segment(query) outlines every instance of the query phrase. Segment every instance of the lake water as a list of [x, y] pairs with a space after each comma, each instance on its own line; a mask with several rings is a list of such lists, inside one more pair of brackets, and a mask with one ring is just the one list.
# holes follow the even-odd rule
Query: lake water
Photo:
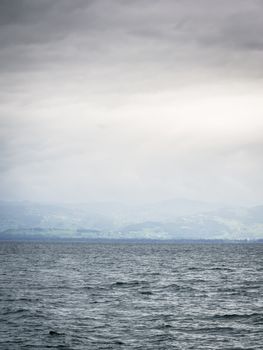
[[57, 243], [32, 243], [1, 242], [0, 247], [0, 350], [29, 349], [157, 349], [229, 349], [263, 350], [263, 244], [121, 244]]

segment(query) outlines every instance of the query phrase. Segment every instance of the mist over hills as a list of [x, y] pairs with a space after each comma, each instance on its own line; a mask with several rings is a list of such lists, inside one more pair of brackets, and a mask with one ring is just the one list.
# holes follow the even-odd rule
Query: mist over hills
[[121, 203], [101, 202], [78, 204], [51, 204], [26, 202], [0, 202], [0, 239], [106, 239], [156, 239], [160, 240], [193, 239], [224, 239], [228, 240], [257, 239], [263, 238], [263, 205], [249, 208], [242, 207], [238, 208], [222, 208], [220, 205], [184, 199], [176, 199], [163, 202], [135, 205], [130, 205]]

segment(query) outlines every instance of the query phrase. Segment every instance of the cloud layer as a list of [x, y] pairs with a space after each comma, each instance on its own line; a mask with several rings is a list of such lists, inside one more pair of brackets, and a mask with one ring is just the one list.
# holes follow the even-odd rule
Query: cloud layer
[[261, 177], [263, 169], [263, 101], [262, 97], [263, 59], [263, 1], [160, 0], [148, 1], [102, 0], [93, 1], [43, 0], [1, 0], [0, 5], [0, 141], [0, 194], [2, 199], [27, 199], [41, 201], [82, 201], [99, 200], [148, 201], [177, 197], [246, 204], [263, 202], [263, 189]]

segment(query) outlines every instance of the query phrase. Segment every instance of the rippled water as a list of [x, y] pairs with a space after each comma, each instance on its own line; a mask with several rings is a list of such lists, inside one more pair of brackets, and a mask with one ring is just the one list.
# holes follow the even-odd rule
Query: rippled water
[[247, 244], [154, 244], [113, 244], [63, 243], [6, 243], [0, 243], [0, 348], [5, 350], [26, 349], [220, 349], [263, 349], [263, 244]]

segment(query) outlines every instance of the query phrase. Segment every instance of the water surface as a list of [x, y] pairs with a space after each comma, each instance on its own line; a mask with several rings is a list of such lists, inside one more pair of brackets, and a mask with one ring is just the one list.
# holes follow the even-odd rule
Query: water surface
[[263, 244], [100, 244], [78, 243], [32, 243], [1, 242], [0, 250], [0, 349], [6, 350], [39, 349], [180, 349], [229, 349], [263, 350]]

